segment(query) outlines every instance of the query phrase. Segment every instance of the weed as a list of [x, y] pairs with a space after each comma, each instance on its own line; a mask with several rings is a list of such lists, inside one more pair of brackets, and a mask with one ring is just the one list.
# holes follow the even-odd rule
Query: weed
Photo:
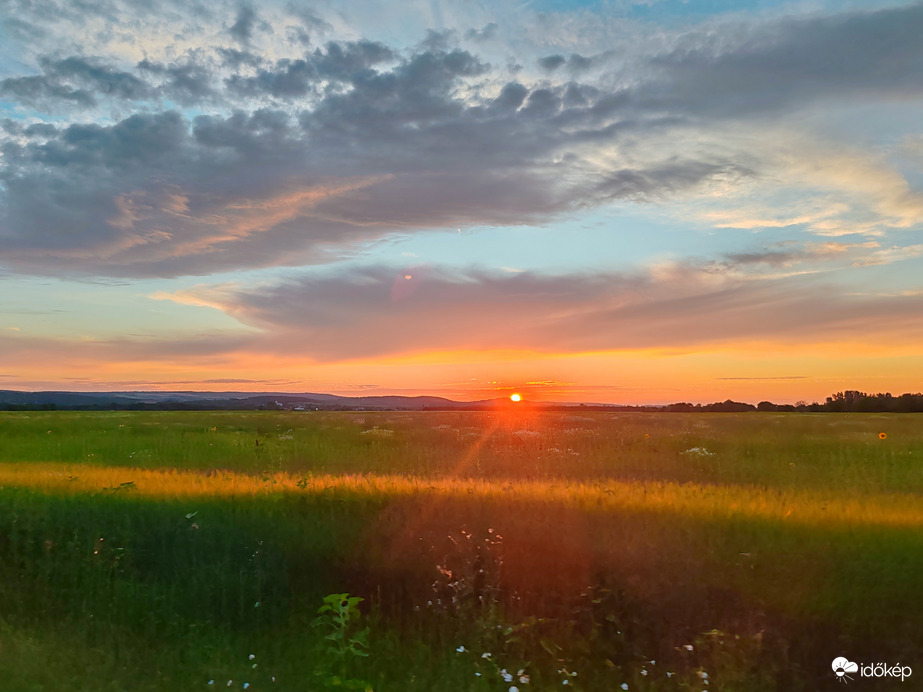
[[372, 687], [368, 682], [349, 677], [357, 659], [369, 657], [368, 646], [369, 627], [361, 627], [361, 615], [358, 604], [365, 599], [344, 593], [327, 595], [317, 612], [319, 616], [312, 621], [312, 625], [325, 631], [324, 639], [330, 643], [325, 650], [330, 658], [325, 658], [315, 670], [315, 677], [328, 688], [342, 688], [367, 692], [372, 692]]

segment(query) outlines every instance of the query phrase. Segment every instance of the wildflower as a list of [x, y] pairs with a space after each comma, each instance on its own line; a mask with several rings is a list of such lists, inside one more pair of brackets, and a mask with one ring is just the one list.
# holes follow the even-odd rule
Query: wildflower
[[887, 434], [885, 432], [881, 432], [880, 434], [879, 432], [879, 439], [881, 439], [883, 440], [887, 438]]
[[245, 682], [242, 687], [244, 688], [242, 689], [248, 689], [250, 685], [250, 683], [249, 682]]
[[526, 674], [523, 674], [519, 675], [519, 682], [525, 684], [529, 683], [530, 679], [530, 676]]
[[713, 456], [715, 452], [711, 452], [703, 447], [693, 447], [681, 453], [684, 454], [690, 454], [700, 456]]
[[227, 682], [227, 686], [229, 687], [233, 684], [233, 680], [231, 679], [230, 678]]
[[666, 674], [667, 677], [670, 678], [672, 677], [673, 673], [668, 671]]
[[486, 652], [482, 654], [481, 658], [484, 659], [488, 660], [491, 658], [492, 654], [490, 652]]
[[698, 674], [699, 677], [703, 679], [707, 679], [709, 677], [708, 676], [707, 672], [703, 671], [699, 671]]
[[519, 691], [518, 687], [514, 686], [510, 686], [508, 692], [519, 692]]
[[248, 657], [248, 660], [252, 660], [251, 661], [255, 659], [255, 655], [251, 653]]
[[648, 671], [646, 669], [642, 669], [639, 673], [643, 676], [647, 676], [648, 675]]
[[689, 644], [683, 646], [688, 651], [693, 651], [694, 649], [693, 645]]
[[622, 683], [620, 686], [622, 690], [628, 690], [629, 688], [628, 684], [626, 683]]
[[461, 653], [463, 653], [467, 651], [463, 644], [456, 649], [456, 652]]
[[568, 679], [564, 679], [562, 682], [562, 685], [566, 685], [565, 686], [569, 684], [569, 680]]
[[505, 669], [501, 669], [500, 674], [504, 681], [507, 682], [512, 682], [513, 678], [512, 674], [508, 673]]
[[207, 684], [210, 685], [214, 685], [214, 679], [210, 679]]

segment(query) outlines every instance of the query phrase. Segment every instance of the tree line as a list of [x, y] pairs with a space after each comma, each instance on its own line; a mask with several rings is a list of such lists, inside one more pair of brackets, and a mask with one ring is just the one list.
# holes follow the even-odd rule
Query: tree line
[[905, 393], [895, 397], [890, 393], [881, 393], [871, 394], [855, 390], [846, 390], [827, 397], [823, 403], [815, 402], [809, 404], [803, 401], [792, 404], [778, 404], [768, 401], [762, 401], [755, 405], [730, 400], [705, 405], [699, 404], [677, 403], [664, 406], [661, 410], [673, 412], [734, 412], [755, 411], [782, 412], [786, 411], [803, 412], [894, 412], [898, 413], [923, 412], [923, 393]]

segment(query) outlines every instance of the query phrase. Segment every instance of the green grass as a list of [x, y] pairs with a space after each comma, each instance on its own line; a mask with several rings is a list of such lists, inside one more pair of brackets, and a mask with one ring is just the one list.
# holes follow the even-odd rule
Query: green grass
[[706, 670], [714, 690], [813, 690], [832, 681], [829, 663], [835, 655], [914, 663], [919, 574], [923, 573], [922, 429], [918, 415], [802, 414], [552, 414], [524, 411], [512, 413], [8, 413], [0, 416], [0, 673], [6, 690], [207, 690], [209, 680], [238, 689], [316, 690], [326, 678], [316, 674], [331, 663], [321, 631], [310, 625], [325, 594], [347, 591], [364, 597], [364, 619], [370, 627], [369, 655], [349, 662], [348, 676], [380, 690], [508, 690], [499, 670], [527, 672], [519, 690], [561, 688], [564, 677], [575, 690], [699, 690]]

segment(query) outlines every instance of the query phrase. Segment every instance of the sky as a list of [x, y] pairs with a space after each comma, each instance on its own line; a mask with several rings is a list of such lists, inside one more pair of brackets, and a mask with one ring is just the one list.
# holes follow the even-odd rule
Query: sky
[[415, 0], [386, 2], [373, 0], [6, 0], [0, 9], [0, 389], [265, 391], [433, 395], [468, 401], [520, 392], [528, 399], [635, 404], [724, 401], [812, 402], [847, 388], [898, 394], [923, 388], [923, 3], [876, 0]]

